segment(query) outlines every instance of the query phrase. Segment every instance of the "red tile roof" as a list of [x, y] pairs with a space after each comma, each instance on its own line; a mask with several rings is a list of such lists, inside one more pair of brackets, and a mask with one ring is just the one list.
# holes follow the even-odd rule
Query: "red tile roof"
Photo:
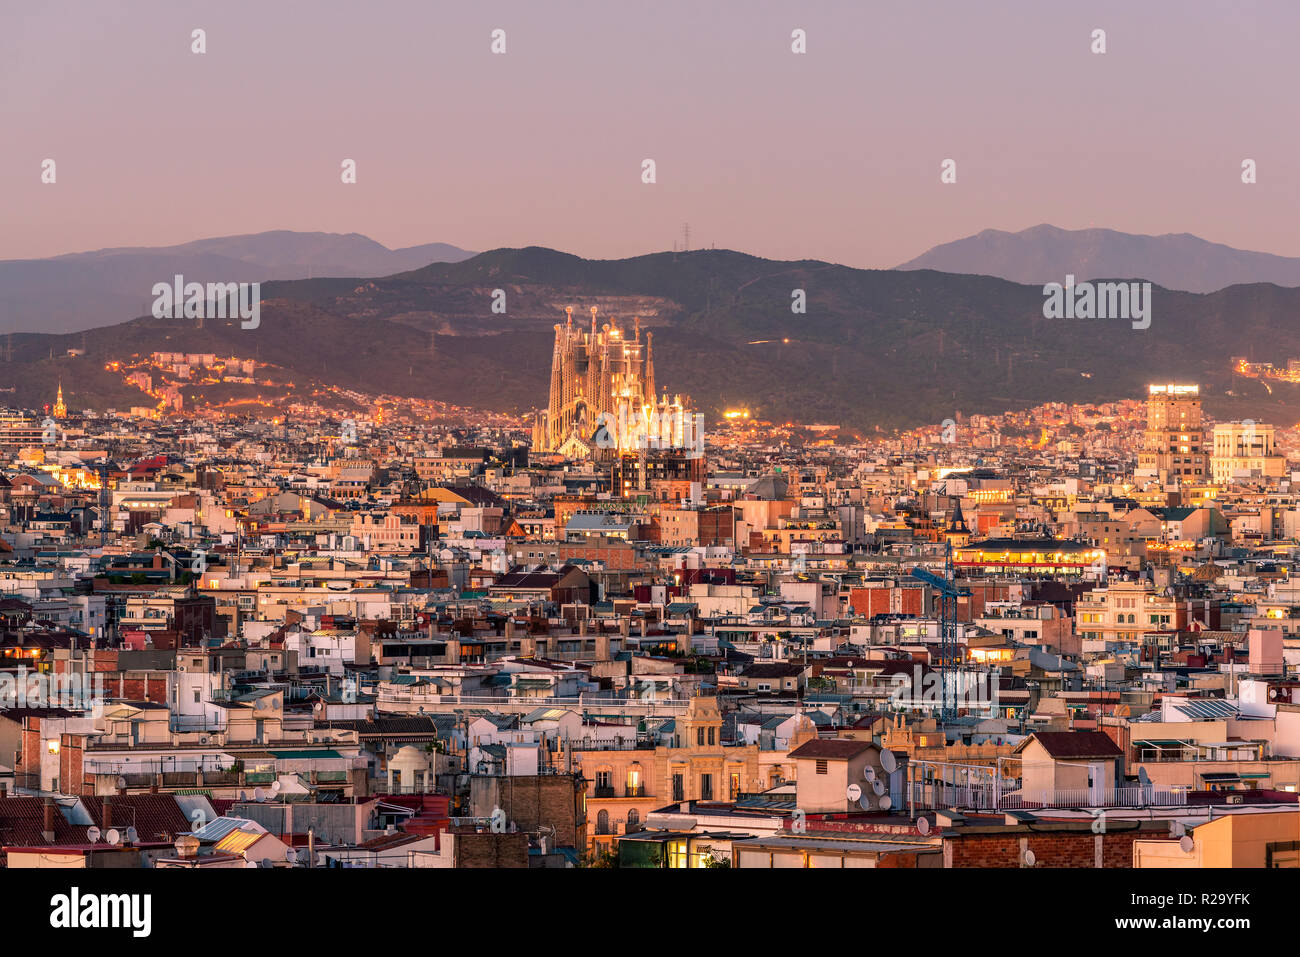
[[847, 760], [854, 758], [875, 746], [871, 742], [840, 738], [810, 740], [789, 753], [789, 757], [808, 759], [824, 759]]
[[[1037, 740], [1052, 757], [1058, 759], [1083, 758], [1115, 758], [1123, 756], [1123, 752], [1107, 734], [1097, 731], [1068, 731], [1064, 732], [1036, 732], [1029, 740]], [[1028, 744], [1027, 740], [1018, 750], [1022, 749]]]
[[[111, 826], [123, 832], [131, 825], [136, 828], [139, 841], [173, 840], [178, 834], [189, 832], [195, 826], [187, 817], [172, 794], [136, 794], [112, 796]], [[104, 828], [103, 797], [88, 795], [81, 798], [82, 803], [97, 826]]]

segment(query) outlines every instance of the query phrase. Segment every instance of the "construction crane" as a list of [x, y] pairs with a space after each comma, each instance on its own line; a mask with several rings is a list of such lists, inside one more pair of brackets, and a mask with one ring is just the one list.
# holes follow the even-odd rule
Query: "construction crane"
[[[942, 694], [940, 717], [946, 721], [956, 716], [956, 683], [952, 668], [952, 660], [956, 653], [956, 624], [955, 619], [957, 598], [971, 595], [969, 588], [959, 588], [954, 582], [951, 552], [951, 543], [946, 543], [944, 573], [942, 577], [920, 567], [912, 568], [910, 575], [930, 586], [935, 592], [938, 602], [938, 619], [940, 634], [940, 671]], [[949, 704], [949, 688], [952, 687], [953, 703]]]

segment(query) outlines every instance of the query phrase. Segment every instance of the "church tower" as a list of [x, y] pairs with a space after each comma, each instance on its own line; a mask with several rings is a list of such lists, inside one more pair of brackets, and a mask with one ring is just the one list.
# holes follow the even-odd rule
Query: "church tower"
[[67, 410], [62, 391], [61, 383], [60, 381], [57, 392], [56, 401], [53, 407], [53, 416], [58, 419], [66, 417]]

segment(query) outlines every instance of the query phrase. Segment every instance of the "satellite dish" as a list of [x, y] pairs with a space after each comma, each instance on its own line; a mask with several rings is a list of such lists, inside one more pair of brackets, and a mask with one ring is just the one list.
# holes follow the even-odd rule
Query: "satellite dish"
[[856, 802], [862, 797], [862, 788], [856, 784], [850, 784], [846, 790], [847, 797], [850, 802]]
[[263, 858], [261, 861], [261, 867], [270, 869], [274, 866], [270, 858]]
[[1141, 786], [1145, 788], [1151, 784], [1150, 779], [1145, 767], [1139, 768], [1139, 781]]
[[877, 796], [883, 795], [885, 791], [885, 786], [883, 782], [879, 780], [872, 782], [872, 789]]
[[241, 790], [239, 793], [239, 799], [242, 803], [247, 801], [247, 796], [246, 792]]
[[871, 799], [870, 795], [864, 795], [858, 803], [861, 809], [865, 811], [871, 811]]
[[126, 841], [133, 844], [138, 842], [138, 830], [133, 826], [129, 826], [126, 831]]
[[1194, 839], [1189, 835], [1184, 835], [1180, 840], [1179, 844], [1182, 851], [1189, 854], [1194, 850]]
[[1026, 849], [1024, 856], [1024, 862], [1026, 866], [1033, 867], [1036, 862], [1036, 856], [1032, 849]]
[[271, 783], [271, 790], [278, 793], [282, 788], [281, 782], [278, 779]]
[[298, 851], [292, 847], [287, 847], [285, 853], [286, 862], [287, 861], [292, 864], [296, 864], [298, 861]]
[[881, 764], [886, 773], [893, 773], [897, 768], [897, 760], [893, 752], [888, 749], [881, 750]]
[[880, 796], [879, 803], [880, 810], [889, 810], [892, 805], [892, 800], [888, 795]]
[[116, 785], [118, 789], [124, 790], [127, 786], [127, 782], [124, 776], [119, 776], [116, 780]]
[[864, 767], [864, 779], [869, 782], [875, 780], [875, 769], [869, 765]]
[[117, 829], [109, 829], [105, 836], [105, 840], [112, 845], [118, 845], [121, 841], [121, 836]]
[[925, 816], [918, 819], [916, 826], [919, 833], [923, 836], [925, 836], [929, 834], [931, 827], [929, 820]]
[[87, 829], [86, 835], [89, 843], [95, 843], [99, 841], [102, 832], [97, 826], [92, 826]]
[[254, 802], [265, 802], [265, 795], [263, 791], [259, 786], [254, 791]]

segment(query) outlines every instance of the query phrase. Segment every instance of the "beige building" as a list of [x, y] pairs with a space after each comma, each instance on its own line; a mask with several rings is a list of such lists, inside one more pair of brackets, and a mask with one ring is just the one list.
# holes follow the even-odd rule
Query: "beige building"
[[676, 719], [669, 743], [653, 746], [597, 748], [567, 752], [558, 760], [572, 759], [572, 768], [589, 782], [587, 797], [587, 832], [594, 848], [611, 847], [617, 836], [641, 828], [650, 812], [672, 803], [735, 800], [740, 794], [758, 792], [794, 778], [793, 749], [817, 736], [812, 720], [803, 717], [801, 725], [791, 736], [791, 751], [761, 749], [758, 745], [722, 746], [722, 716], [715, 697], [693, 697], [686, 712]]
[[1138, 456], [1139, 469], [1153, 473], [1162, 481], [1189, 485], [1203, 483], [1209, 475], [1208, 459], [1205, 446], [1206, 437], [1202, 422], [1202, 407], [1198, 385], [1164, 384], [1148, 386], [1147, 423], [1143, 447]]
[[1247, 421], [1218, 423], [1213, 428], [1213, 451], [1211, 459], [1211, 472], [1214, 484], [1227, 484], [1235, 480], [1280, 478], [1286, 473], [1286, 458], [1277, 452], [1274, 425]]

